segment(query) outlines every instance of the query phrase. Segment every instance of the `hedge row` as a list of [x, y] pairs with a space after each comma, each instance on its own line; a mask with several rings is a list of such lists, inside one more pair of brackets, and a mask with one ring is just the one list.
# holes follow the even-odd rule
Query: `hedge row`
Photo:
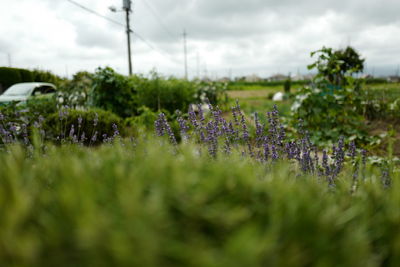
[[61, 81], [61, 78], [54, 74], [48, 71], [37, 70], [37, 69], [31, 71], [31, 70], [16, 68], [4, 67], [0, 67], [0, 92], [4, 91], [9, 87], [14, 84], [22, 82], [48, 82], [52, 83], [57, 84]]

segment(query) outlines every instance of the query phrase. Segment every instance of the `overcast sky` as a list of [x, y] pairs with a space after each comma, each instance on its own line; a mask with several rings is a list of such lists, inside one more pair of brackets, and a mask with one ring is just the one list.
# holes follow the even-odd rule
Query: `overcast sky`
[[[400, 63], [400, 0], [299, 0], [295, 1], [283, 0], [134, 0], [131, 27], [147, 44], [136, 36], [132, 36], [133, 62], [134, 72], [147, 74], [152, 68], [165, 75], [174, 75], [182, 77], [184, 72], [182, 32], [185, 28], [188, 34], [187, 40], [189, 73], [191, 77], [206, 74], [211, 77], [236, 76], [254, 74], [265, 77], [278, 73], [307, 73], [306, 65], [313, 61], [310, 57], [310, 52], [325, 46], [336, 48], [342, 48], [350, 44], [366, 59], [366, 72], [377, 75], [386, 74], [394, 75]], [[80, 70], [94, 71], [98, 66], [111, 66], [121, 73], [128, 74], [126, 35], [123, 27], [87, 12], [66, 0], [0, 0], [0, 66], [8, 66], [10, 62], [13, 67], [48, 69], [62, 76], [70, 75]], [[112, 13], [107, 7], [112, 6], [121, 8], [122, 0], [73, 0], [124, 25], [124, 13]]]

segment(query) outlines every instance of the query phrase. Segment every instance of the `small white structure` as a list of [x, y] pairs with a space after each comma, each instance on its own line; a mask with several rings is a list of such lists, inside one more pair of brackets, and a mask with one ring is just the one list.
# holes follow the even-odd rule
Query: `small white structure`
[[284, 94], [282, 92], [278, 92], [276, 93], [275, 93], [272, 99], [274, 101], [283, 101]]

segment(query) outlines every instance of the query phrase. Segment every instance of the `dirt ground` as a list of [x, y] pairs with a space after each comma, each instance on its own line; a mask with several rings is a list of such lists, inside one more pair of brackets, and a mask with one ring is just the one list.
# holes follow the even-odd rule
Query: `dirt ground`
[[[395, 156], [400, 156], [400, 120], [390, 120], [386, 121], [380, 120], [376, 120], [372, 121], [368, 121], [367, 124], [368, 133], [372, 136], [386, 136], [382, 139], [382, 143], [376, 147], [376, 151], [378, 154], [387, 155], [389, 140], [391, 139], [393, 143], [393, 152]], [[392, 136], [389, 136], [389, 132], [393, 130]]]
[[237, 90], [233, 91], [227, 91], [228, 97], [232, 98], [232, 99], [251, 98], [267, 98], [269, 94], [276, 92], [275, 90]]

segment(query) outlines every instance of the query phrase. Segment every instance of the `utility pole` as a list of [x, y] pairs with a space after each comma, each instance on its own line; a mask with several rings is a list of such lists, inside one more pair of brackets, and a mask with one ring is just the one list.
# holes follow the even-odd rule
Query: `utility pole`
[[185, 76], [184, 76], [187, 81], [188, 78], [187, 61], [187, 45], [186, 40], [187, 34], [185, 29], [183, 32], [184, 51], [184, 64]]
[[130, 25], [130, 20], [131, 4], [131, 0], [123, 0], [123, 10], [125, 10], [126, 14], [126, 29], [127, 39], [128, 55], [129, 73], [129, 75], [132, 75], [132, 69], [131, 50], [131, 45], [130, 36], [131, 32]]

